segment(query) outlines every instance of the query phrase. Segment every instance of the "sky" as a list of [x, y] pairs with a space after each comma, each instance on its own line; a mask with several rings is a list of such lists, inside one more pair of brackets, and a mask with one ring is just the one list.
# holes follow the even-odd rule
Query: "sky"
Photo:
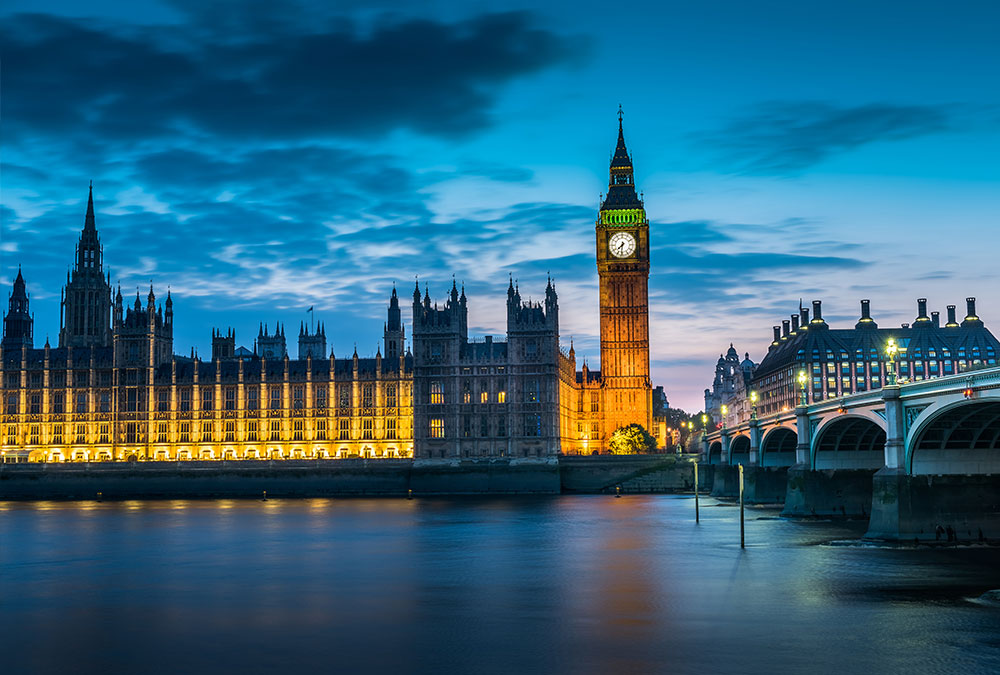
[[663, 385], [672, 406], [700, 411], [718, 356], [731, 344], [757, 362], [765, 355], [773, 326], [811, 300], [823, 300], [824, 317], [836, 328], [854, 325], [862, 298], [871, 298], [873, 316], [883, 327], [913, 320], [918, 296], [938, 312], [973, 295], [987, 327], [999, 326], [1000, 170], [999, 4], [992, 2], [641, 2], [267, 2], [7, 0], [0, 11], [0, 281], [8, 290], [21, 265], [34, 312], [36, 346], [59, 339], [59, 295], [84, 219], [89, 181], [93, 180], [97, 225], [112, 278], [126, 296], [152, 283], [161, 302], [169, 287], [175, 308], [174, 352], [210, 355], [211, 328], [236, 328], [237, 343], [252, 348], [261, 321], [284, 323], [293, 357], [300, 321], [323, 320], [337, 356], [376, 352], [393, 283], [408, 300], [416, 277], [441, 301], [455, 279], [466, 286], [471, 334], [505, 334], [505, 288], [512, 275], [524, 296], [542, 299], [548, 274], [559, 294], [562, 345], [599, 368], [598, 306], [594, 227], [622, 105], [626, 138], [651, 224], [650, 320], [653, 385]]

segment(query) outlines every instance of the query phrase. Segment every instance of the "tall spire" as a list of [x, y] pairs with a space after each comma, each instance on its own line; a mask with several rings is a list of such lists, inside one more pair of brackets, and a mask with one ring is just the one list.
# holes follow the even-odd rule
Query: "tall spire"
[[609, 185], [608, 192], [601, 206], [602, 211], [618, 209], [642, 209], [642, 203], [635, 191], [632, 161], [628, 153], [624, 138], [623, 123], [623, 113], [620, 105], [618, 114], [619, 128], [616, 147], [609, 167]]
[[84, 230], [96, 230], [93, 201], [92, 186], [92, 181], [90, 181], [89, 190], [87, 211], [86, 213]]

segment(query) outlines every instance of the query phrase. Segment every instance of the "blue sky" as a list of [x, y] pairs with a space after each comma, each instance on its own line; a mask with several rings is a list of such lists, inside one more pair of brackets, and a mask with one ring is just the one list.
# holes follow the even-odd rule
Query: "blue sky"
[[563, 341], [598, 365], [598, 314], [593, 225], [616, 135], [615, 110], [624, 106], [626, 136], [652, 225], [651, 336], [654, 377], [675, 406], [697, 411], [717, 357], [731, 342], [758, 361], [766, 350], [772, 326], [796, 310], [799, 300], [823, 299], [825, 317], [835, 325], [854, 324], [860, 298], [872, 298], [873, 315], [883, 326], [913, 320], [916, 297], [928, 297], [932, 311], [977, 295], [980, 315], [994, 329], [1000, 316], [997, 264], [1000, 166], [999, 9], [995, 2], [870, 2], [550, 3], [370, 2], [72, 2], [8, 0], [0, 12], [3, 154], [0, 170], [1, 282], [8, 286], [22, 265], [36, 318], [36, 342], [58, 338], [58, 297], [84, 217], [88, 181], [93, 179], [97, 222], [113, 278], [128, 293], [152, 283], [175, 297], [175, 352], [209, 354], [211, 328], [235, 327], [238, 343], [251, 346], [260, 321], [285, 322], [290, 338], [313, 305], [338, 355], [375, 352], [394, 280], [408, 298], [416, 274], [441, 299], [454, 277], [466, 285], [474, 333], [503, 334], [507, 274], [518, 278], [523, 295], [541, 297], [550, 272], [559, 290]]

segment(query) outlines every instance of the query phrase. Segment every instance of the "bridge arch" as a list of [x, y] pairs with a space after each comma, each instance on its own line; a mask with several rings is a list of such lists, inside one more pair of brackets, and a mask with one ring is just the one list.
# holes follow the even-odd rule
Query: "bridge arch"
[[721, 464], [722, 446], [721, 441], [713, 441], [709, 447], [708, 460], [709, 464]]
[[878, 469], [884, 466], [886, 434], [884, 427], [869, 417], [861, 415], [847, 414], [832, 417], [822, 423], [817, 429], [813, 437], [810, 460], [811, 467], [815, 470], [828, 469]]
[[1000, 399], [960, 401], [942, 407], [918, 421], [910, 436], [906, 454], [907, 472], [913, 475], [940, 474], [979, 474], [1000, 473]]
[[749, 465], [750, 459], [750, 438], [745, 435], [737, 435], [730, 440], [730, 464], [734, 465], [738, 464]]
[[796, 456], [795, 450], [797, 443], [797, 434], [792, 428], [781, 426], [777, 426], [765, 432], [761, 442], [759, 458], [759, 465], [765, 467], [787, 467], [795, 464]]

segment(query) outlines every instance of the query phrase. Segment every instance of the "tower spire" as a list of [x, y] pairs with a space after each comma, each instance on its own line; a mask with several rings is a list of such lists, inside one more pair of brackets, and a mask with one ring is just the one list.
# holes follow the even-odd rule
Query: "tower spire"
[[92, 186], [92, 179], [89, 186], [88, 204], [85, 219], [84, 231], [95, 231], [96, 229], [93, 201]]

